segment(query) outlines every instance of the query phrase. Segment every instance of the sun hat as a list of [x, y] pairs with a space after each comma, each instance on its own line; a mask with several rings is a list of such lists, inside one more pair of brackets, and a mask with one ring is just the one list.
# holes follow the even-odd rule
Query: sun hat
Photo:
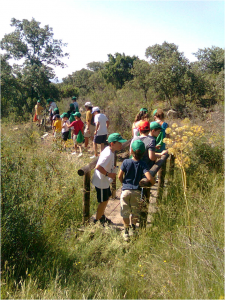
[[145, 111], [143, 112], [148, 112], [148, 109], [146, 108], [142, 108], [141, 107], [140, 112]]
[[76, 100], [77, 98], [78, 97], [74, 96], [73, 95], [72, 100]]
[[154, 121], [155, 122], [151, 122], [150, 125], [150, 130], [157, 129], [162, 129], [162, 128], [158, 122]]
[[73, 113], [73, 116], [76, 116], [80, 118], [81, 116], [82, 115], [78, 112], [77, 111], [74, 115]]
[[92, 110], [92, 114], [95, 112], [100, 111], [100, 108], [98, 107], [93, 107]]
[[108, 136], [108, 141], [109, 143], [114, 142], [118, 142], [123, 143], [127, 141], [128, 140], [123, 139], [121, 135], [118, 133], [113, 133]]
[[85, 106], [89, 107], [93, 107], [92, 103], [91, 102], [87, 102], [86, 101]]
[[68, 114], [64, 112], [60, 117], [62, 118], [67, 117], [68, 119]]
[[152, 114], [153, 114], [154, 117], [157, 112], [157, 109], [155, 109]]
[[141, 121], [138, 125], [138, 129], [142, 131], [146, 131], [144, 130], [149, 131], [150, 130], [150, 126], [148, 121]]
[[145, 144], [140, 139], [133, 141], [133, 143], [131, 145], [131, 147], [133, 151], [140, 150], [141, 153], [144, 153], [145, 151]]

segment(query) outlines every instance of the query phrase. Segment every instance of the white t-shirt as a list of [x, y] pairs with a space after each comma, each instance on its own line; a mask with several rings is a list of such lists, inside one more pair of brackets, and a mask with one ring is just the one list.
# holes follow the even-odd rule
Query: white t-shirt
[[98, 136], [103, 135], [109, 134], [108, 133], [106, 125], [106, 121], [108, 121], [108, 118], [103, 114], [99, 113], [95, 115], [94, 120], [95, 125], [97, 125], [97, 123], [99, 123], [99, 127], [96, 135]]
[[51, 110], [52, 114], [54, 110], [57, 106], [55, 102], [51, 102], [49, 109], [50, 112]]
[[[113, 171], [114, 167], [114, 154], [111, 150], [109, 146], [107, 146], [101, 153], [99, 158], [97, 164], [98, 165], [102, 166], [106, 171], [110, 173]], [[95, 169], [92, 179], [92, 184], [97, 187], [101, 189], [105, 189], [109, 188], [110, 184], [110, 182], [109, 177], [106, 176], [101, 173], [97, 170]]]
[[69, 131], [68, 125], [70, 125], [70, 121], [68, 120], [64, 121], [62, 121], [62, 125], [64, 125], [66, 126], [62, 128], [62, 133]]

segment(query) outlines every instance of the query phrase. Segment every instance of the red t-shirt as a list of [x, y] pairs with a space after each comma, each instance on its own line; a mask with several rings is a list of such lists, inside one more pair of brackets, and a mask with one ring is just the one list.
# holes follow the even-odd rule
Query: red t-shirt
[[81, 129], [81, 131], [82, 131], [84, 124], [81, 120], [77, 120], [79, 121], [73, 121], [70, 125], [74, 127], [74, 134], [77, 135]]

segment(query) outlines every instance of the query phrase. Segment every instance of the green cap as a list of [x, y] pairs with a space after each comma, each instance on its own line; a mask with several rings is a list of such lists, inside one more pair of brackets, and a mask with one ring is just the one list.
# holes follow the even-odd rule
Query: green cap
[[72, 100], [76, 100], [77, 98], [78, 97], [74, 96], [73, 95]]
[[39, 103], [42, 101], [38, 100], [36, 101]]
[[151, 122], [150, 125], [150, 130], [157, 129], [162, 129], [162, 128], [158, 122], [154, 121], [155, 122]]
[[62, 118], [67, 117], [68, 119], [68, 114], [64, 112], [60, 117]]
[[72, 103], [70, 103], [70, 107], [74, 108], [74, 104]]
[[153, 115], [154, 117], [157, 112], [157, 110], [156, 108], [153, 112]]
[[48, 100], [47, 98], [47, 103], [53, 102], [53, 99], [49, 98]]
[[73, 113], [73, 116], [76, 116], [80, 118], [81, 116], [82, 115], [78, 112], [77, 111], [74, 115]]
[[54, 112], [56, 112], [60, 110], [56, 107], [55, 109], [54, 107]]
[[118, 133], [113, 133], [108, 136], [108, 141], [109, 143], [114, 142], [118, 142], [123, 143], [127, 141], [128, 140], [123, 139], [121, 135]]
[[135, 140], [131, 145], [131, 147], [133, 151], [140, 150], [141, 153], [144, 153], [145, 151], [145, 144], [139, 139], [137, 140]]
[[142, 108], [141, 107], [140, 112], [145, 111], [143, 112], [148, 112], [147, 108]]

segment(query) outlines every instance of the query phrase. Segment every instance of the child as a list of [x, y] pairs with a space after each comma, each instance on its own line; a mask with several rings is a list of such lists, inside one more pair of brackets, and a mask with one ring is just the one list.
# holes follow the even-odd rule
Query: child
[[104, 212], [108, 202], [109, 198], [111, 195], [110, 184], [110, 180], [116, 178], [116, 173], [113, 173], [114, 167], [114, 152], [122, 149], [122, 143], [126, 142], [119, 133], [113, 133], [109, 135], [108, 140], [109, 145], [100, 153], [100, 156], [97, 162], [92, 180], [92, 183], [95, 187], [97, 194], [97, 199], [99, 204], [97, 209], [96, 218], [94, 221], [95, 224], [98, 220], [104, 227], [104, 223], [111, 223], [111, 220], [105, 217]]
[[41, 114], [44, 109], [40, 104], [40, 100], [38, 100], [36, 105], [35, 106], [35, 112], [38, 123], [37, 125], [40, 126], [42, 116], [41, 115]]
[[133, 138], [135, 136], [139, 136], [139, 132], [138, 125], [140, 122], [144, 120], [144, 121], [148, 121], [149, 120], [148, 111], [146, 108], [141, 108], [138, 114], [136, 115], [135, 120], [132, 126], [132, 134]]
[[64, 142], [64, 149], [66, 149], [66, 142], [68, 138], [69, 134], [69, 130], [68, 126], [70, 125], [70, 121], [68, 119], [68, 114], [64, 112], [60, 117], [62, 118], [62, 138]]
[[160, 153], [156, 153], [156, 139], [158, 135], [159, 135], [161, 130], [161, 126], [156, 122], [152, 122], [151, 121], [150, 126], [148, 121], [141, 121], [138, 126], [140, 134], [140, 136], [135, 136], [133, 139], [131, 143], [135, 140], [139, 139], [143, 141], [145, 145], [145, 149], [146, 149], [142, 159], [147, 164], [149, 171], [153, 165], [154, 165], [157, 158], [162, 158], [160, 157], [168, 152], [169, 151], [165, 150]]
[[166, 137], [169, 137], [169, 135], [166, 135], [165, 131], [168, 126], [169, 125], [165, 122], [164, 121], [164, 113], [162, 109], [155, 109], [153, 112], [153, 116], [155, 121], [160, 124], [161, 128], [162, 128], [160, 133], [156, 139], [156, 152], [157, 152], [161, 153], [164, 149], [165, 151], [165, 143], [163, 143], [163, 139]]
[[85, 149], [87, 150], [89, 139], [90, 137], [93, 143], [94, 136], [95, 126], [94, 120], [94, 117], [92, 113], [92, 110], [93, 106], [91, 102], [87, 102], [85, 103], [86, 115], [86, 126], [84, 131], [85, 143]]
[[77, 145], [79, 146], [80, 154], [77, 156], [80, 157], [84, 154], [82, 154], [81, 142], [79, 145], [77, 141], [77, 136], [80, 130], [84, 135], [84, 124], [81, 120], [81, 114], [78, 112], [77, 111], [74, 115], [75, 119], [68, 127], [70, 128], [74, 128], [73, 137], [75, 152], [76, 154], [77, 150]]
[[153, 184], [155, 183], [154, 179], [150, 173], [148, 167], [145, 162], [141, 160], [142, 157], [145, 151], [145, 145], [140, 139], [134, 141], [131, 145], [131, 149], [132, 159], [125, 159], [122, 164], [118, 177], [120, 181], [123, 185], [122, 190], [120, 201], [121, 207], [121, 216], [123, 217], [124, 229], [124, 238], [127, 242], [129, 239], [129, 235], [130, 221], [129, 217], [132, 212], [131, 227], [133, 231], [133, 234], [137, 232], [135, 231], [138, 218], [140, 214], [140, 208], [139, 208], [141, 196], [141, 188], [139, 187], [139, 183], [143, 176], [143, 175]]
[[53, 134], [55, 138], [55, 139], [59, 139], [61, 136], [62, 126], [62, 122], [59, 114], [57, 114], [54, 116], [55, 118], [53, 125]]

